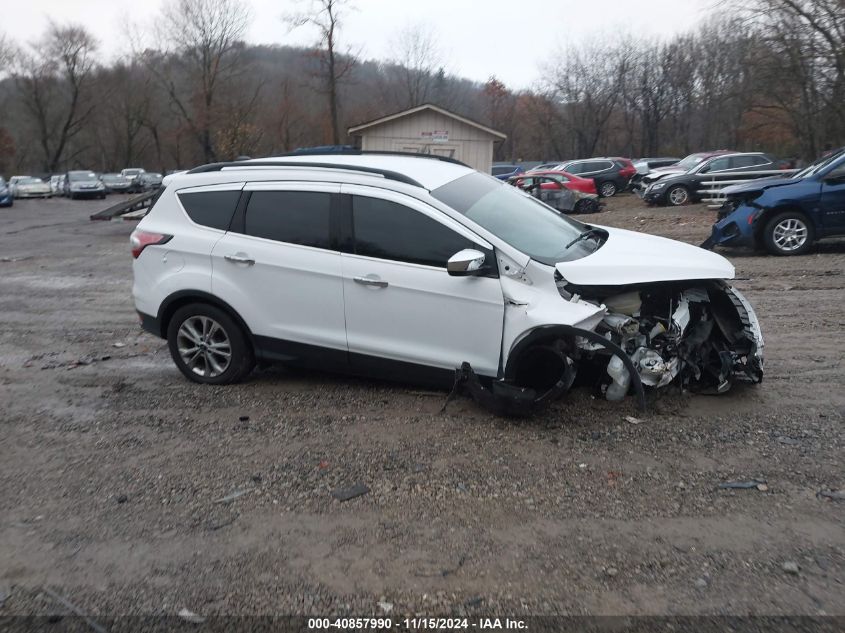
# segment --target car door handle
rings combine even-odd
[[[381,288],[388,287],[388,282],[380,279],[374,275],[370,275],[366,276],[358,276],[353,278],[354,281],[359,284]]]
[[[225,260],[233,263],[242,264],[246,264],[249,266],[255,265],[255,260],[248,257],[247,255],[238,253],[233,255],[225,255],[224,258]]]

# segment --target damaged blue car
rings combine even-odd
[[[708,249],[718,246],[750,246],[766,250],[774,255],[798,255],[806,253],[818,239],[845,235],[845,147],[827,154],[790,178],[779,177],[759,179],[727,187],[723,191],[726,201],[720,209],[710,237],[701,246]]]

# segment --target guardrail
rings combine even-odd
[[[707,202],[709,208],[718,208],[725,202],[726,198],[721,195],[722,190],[729,185],[740,184],[754,179],[775,176],[787,176],[798,172],[798,169],[789,169],[785,170],[746,171],[740,172],[720,172],[714,175],[708,180],[702,181],[701,186],[697,191],[703,202]]]

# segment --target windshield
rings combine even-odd
[[[792,177],[797,179],[806,177],[812,175],[839,158],[845,154],[845,149],[844,149],[826,156],[821,157],[799,172]]]
[[[125,176],[134,176],[140,174],[144,170],[131,168],[129,169],[124,169],[121,173]]]
[[[119,174],[104,174],[101,179],[104,181],[114,182],[117,181],[123,181],[127,179]]]
[[[674,166],[688,170],[694,167],[704,160],[706,156],[705,154],[693,154],[688,156]]]
[[[28,185],[35,184],[44,184],[42,180],[34,177],[26,177],[18,181],[18,184],[24,184]]]
[[[557,212],[525,193],[510,185],[498,182],[480,173],[472,173],[430,192],[434,197],[462,214],[523,253],[540,262],[552,266],[558,262],[575,260],[587,256],[596,250],[596,242],[584,240],[578,241],[567,248],[565,247],[587,229],[586,225]]]
[[[96,180],[96,176],[94,172],[80,171],[68,172],[68,180],[73,181]]]

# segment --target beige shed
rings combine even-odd
[[[493,160],[493,143],[505,140],[507,135],[432,104],[424,104],[419,106],[349,128],[349,135],[360,138],[360,148],[365,151],[399,151],[446,156],[454,158],[479,171],[490,173]]]

